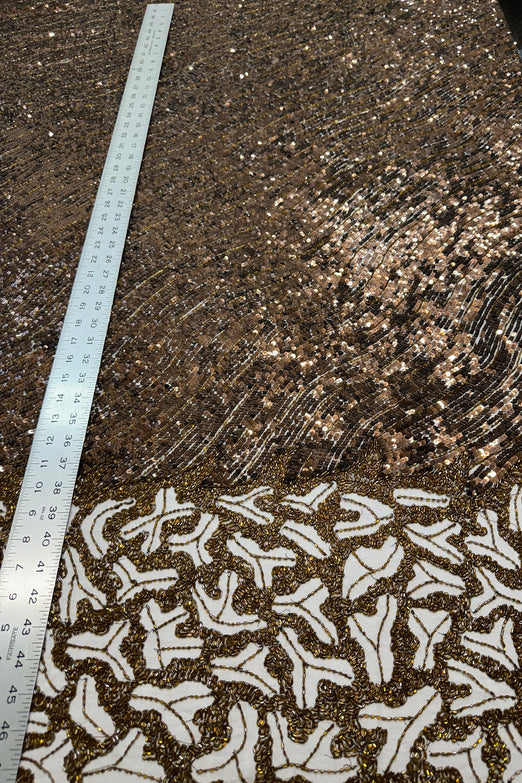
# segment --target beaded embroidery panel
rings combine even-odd
[[[288,486],[282,464],[274,464],[261,485],[206,490],[200,472],[184,475],[175,486],[123,486],[107,499],[83,500],[73,513],[52,613],[23,760],[22,780],[40,780],[137,779],[239,783],[262,781],[458,781],[514,780],[521,761],[522,735],[520,721],[522,629],[522,484],[515,483],[479,501],[466,496],[457,477],[442,476],[429,489],[374,481],[371,459],[360,474],[338,474],[335,479]]]

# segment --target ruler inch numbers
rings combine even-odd
[[[64,541],[80,459],[102,356],[129,221],[173,9],[171,2],[147,5],[129,72],[87,231],[37,425],[0,572],[0,783],[14,783],[16,779]]]

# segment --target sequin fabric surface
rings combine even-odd
[[[176,4],[46,641],[19,781],[143,780],[188,783],[498,782],[522,780],[522,472],[520,460],[520,313],[521,70],[516,48],[495,1],[404,0],[385,2],[213,2]],[[0,532],[5,540],[85,229],[144,8],[140,2],[6,2],[0,10],[2,29],[2,317]]]

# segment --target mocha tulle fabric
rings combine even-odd
[[[393,0],[389,1],[176,2],[66,541],[20,771],[20,782],[157,781],[163,783],[368,783],[393,782],[478,783],[522,780],[522,464],[520,460],[522,319],[521,314],[521,60],[496,0]],[[17,0],[2,8],[2,317],[0,532],[5,541],[96,189],[145,6],[135,0],[28,3]]]

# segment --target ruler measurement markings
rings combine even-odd
[[[134,53],[87,231],[35,433],[0,575],[0,713],[10,729],[0,732],[0,781],[7,783],[15,782],[41,654],[82,449],[103,350],[126,233],[172,13],[172,4],[156,4],[147,8]],[[150,63],[150,33],[161,56]],[[142,79],[145,64],[150,75]]]

